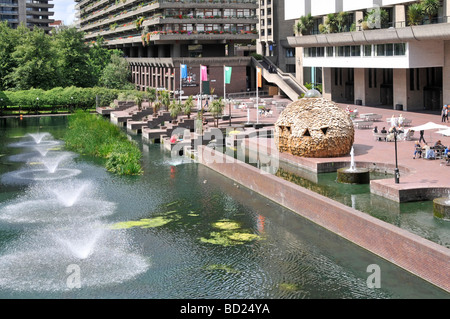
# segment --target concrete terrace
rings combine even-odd
[[[450,190],[450,166],[444,165],[440,159],[428,160],[421,158],[413,159],[414,144],[419,138],[419,132],[415,132],[413,138],[407,141],[399,140],[397,144],[398,164],[400,172],[400,183],[396,184],[394,178],[371,180],[371,192],[398,202],[429,200],[447,195]],[[430,122],[446,125],[450,127],[450,123],[441,123],[441,114],[433,113],[408,112],[377,107],[343,104],[338,105],[344,110],[348,107],[352,110],[357,109],[359,114],[370,113],[381,115],[380,121],[373,122],[372,128],[359,129],[355,128],[354,156],[357,167],[363,167],[393,174],[395,166],[395,142],[377,141],[374,137],[372,129],[376,125],[380,131],[384,126],[389,130],[390,124],[386,121],[393,116],[397,117],[401,115],[412,122],[409,127],[421,125]],[[283,108],[270,103],[274,101],[281,105],[289,103],[289,99],[261,99],[267,101],[267,108],[272,110],[272,114],[266,116],[262,115],[258,116],[251,100],[242,100],[243,104],[248,105],[246,109],[225,106],[224,114],[228,115],[231,109],[232,117],[231,121],[232,127],[243,131],[242,137],[250,148],[256,147],[259,140],[255,137],[245,137],[256,130],[252,127],[248,127],[247,123],[258,123],[264,126],[263,130],[272,129]],[[339,168],[349,166],[351,160],[350,155],[333,158],[303,158],[284,153],[279,154],[272,143],[268,143],[272,154],[277,153],[281,160],[316,173],[335,171]],[[424,136],[429,146],[433,146],[437,140],[441,140],[443,145],[450,146],[450,138],[436,133],[439,130],[427,130]],[[132,121],[130,109],[111,112],[111,120],[125,123]],[[218,127],[229,127],[230,123],[229,119],[221,119]],[[211,115],[205,113],[209,121],[204,130],[214,127]],[[163,130],[153,130],[156,135],[171,135]],[[195,112],[191,118],[196,118]]]

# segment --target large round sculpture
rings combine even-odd
[[[287,106],[283,111],[275,124],[274,138],[279,151],[289,153],[298,156],[316,158],[338,157],[348,155],[354,142],[354,135],[355,133],[353,124],[348,113],[333,102],[320,97],[306,97],[292,103]]]

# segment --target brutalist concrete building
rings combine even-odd
[[[25,24],[27,27],[31,28],[38,27],[43,29],[47,32],[51,31],[50,23],[55,22],[51,17],[54,13],[52,10],[54,6],[51,2],[53,0],[0,0],[0,20],[6,20],[12,28],[16,28],[21,23]]]
[[[257,13],[259,3],[255,0],[95,0],[78,0],[76,7],[81,31],[85,32],[86,42],[96,41],[98,37],[102,37],[108,47],[122,50],[130,63],[133,75],[133,80],[137,87],[144,90],[149,87],[164,88],[173,91],[180,90],[180,64],[187,65],[188,76],[182,79],[184,95],[194,95],[200,92],[200,66],[207,66],[209,87],[219,96],[223,95],[224,87],[224,66],[232,66],[232,82],[226,86],[226,93],[244,92],[251,88],[252,75],[251,58],[242,49],[254,44],[258,36],[257,26],[258,20]]]
[[[297,79],[301,82],[317,82],[318,74],[321,74],[324,96],[335,101],[400,109],[407,111],[422,110],[439,111],[443,104],[450,103],[450,0],[426,2],[428,7],[433,2],[433,10],[425,11],[419,7],[425,5],[423,1],[366,0],[362,1],[342,0],[305,0],[297,1],[289,0],[286,6],[287,17],[304,17],[310,14],[314,20],[310,29],[303,33],[288,38],[289,45],[296,48],[296,59]]]

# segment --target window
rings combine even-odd
[[[364,56],[368,57],[372,56],[372,45],[365,45],[364,48]]]
[[[337,56],[342,57],[347,57],[351,56],[351,47],[349,46],[339,46],[341,47],[337,47]]]
[[[352,57],[361,56],[361,47],[359,46],[351,46],[351,55]]]
[[[333,57],[334,55],[334,47],[328,47],[326,48],[327,54],[328,57]]]
[[[394,54],[394,45],[392,44],[386,44],[385,47],[385,55],[388,56],[393,56]]]
[[[376,45],[376,55],[379,56],[385,56],[385,45],[383,44],[378,44],[380,45]]]
[[[295,55],[295,49],[293,48],[287,48],[286,51],[286,57],[294,57]]]
[[[406,55],[406,44],[404,43],[398,43],[394,45],[394,54],[397,56],[402,56]]]

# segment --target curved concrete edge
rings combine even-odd
[[[446,291],[450,293],[450,250],[444,247],[363,213],[270,174],[223,154],[210,149],[205,153],[206,146],[199,146],[197,154],[198,162],[300,215],[367,250]]]

